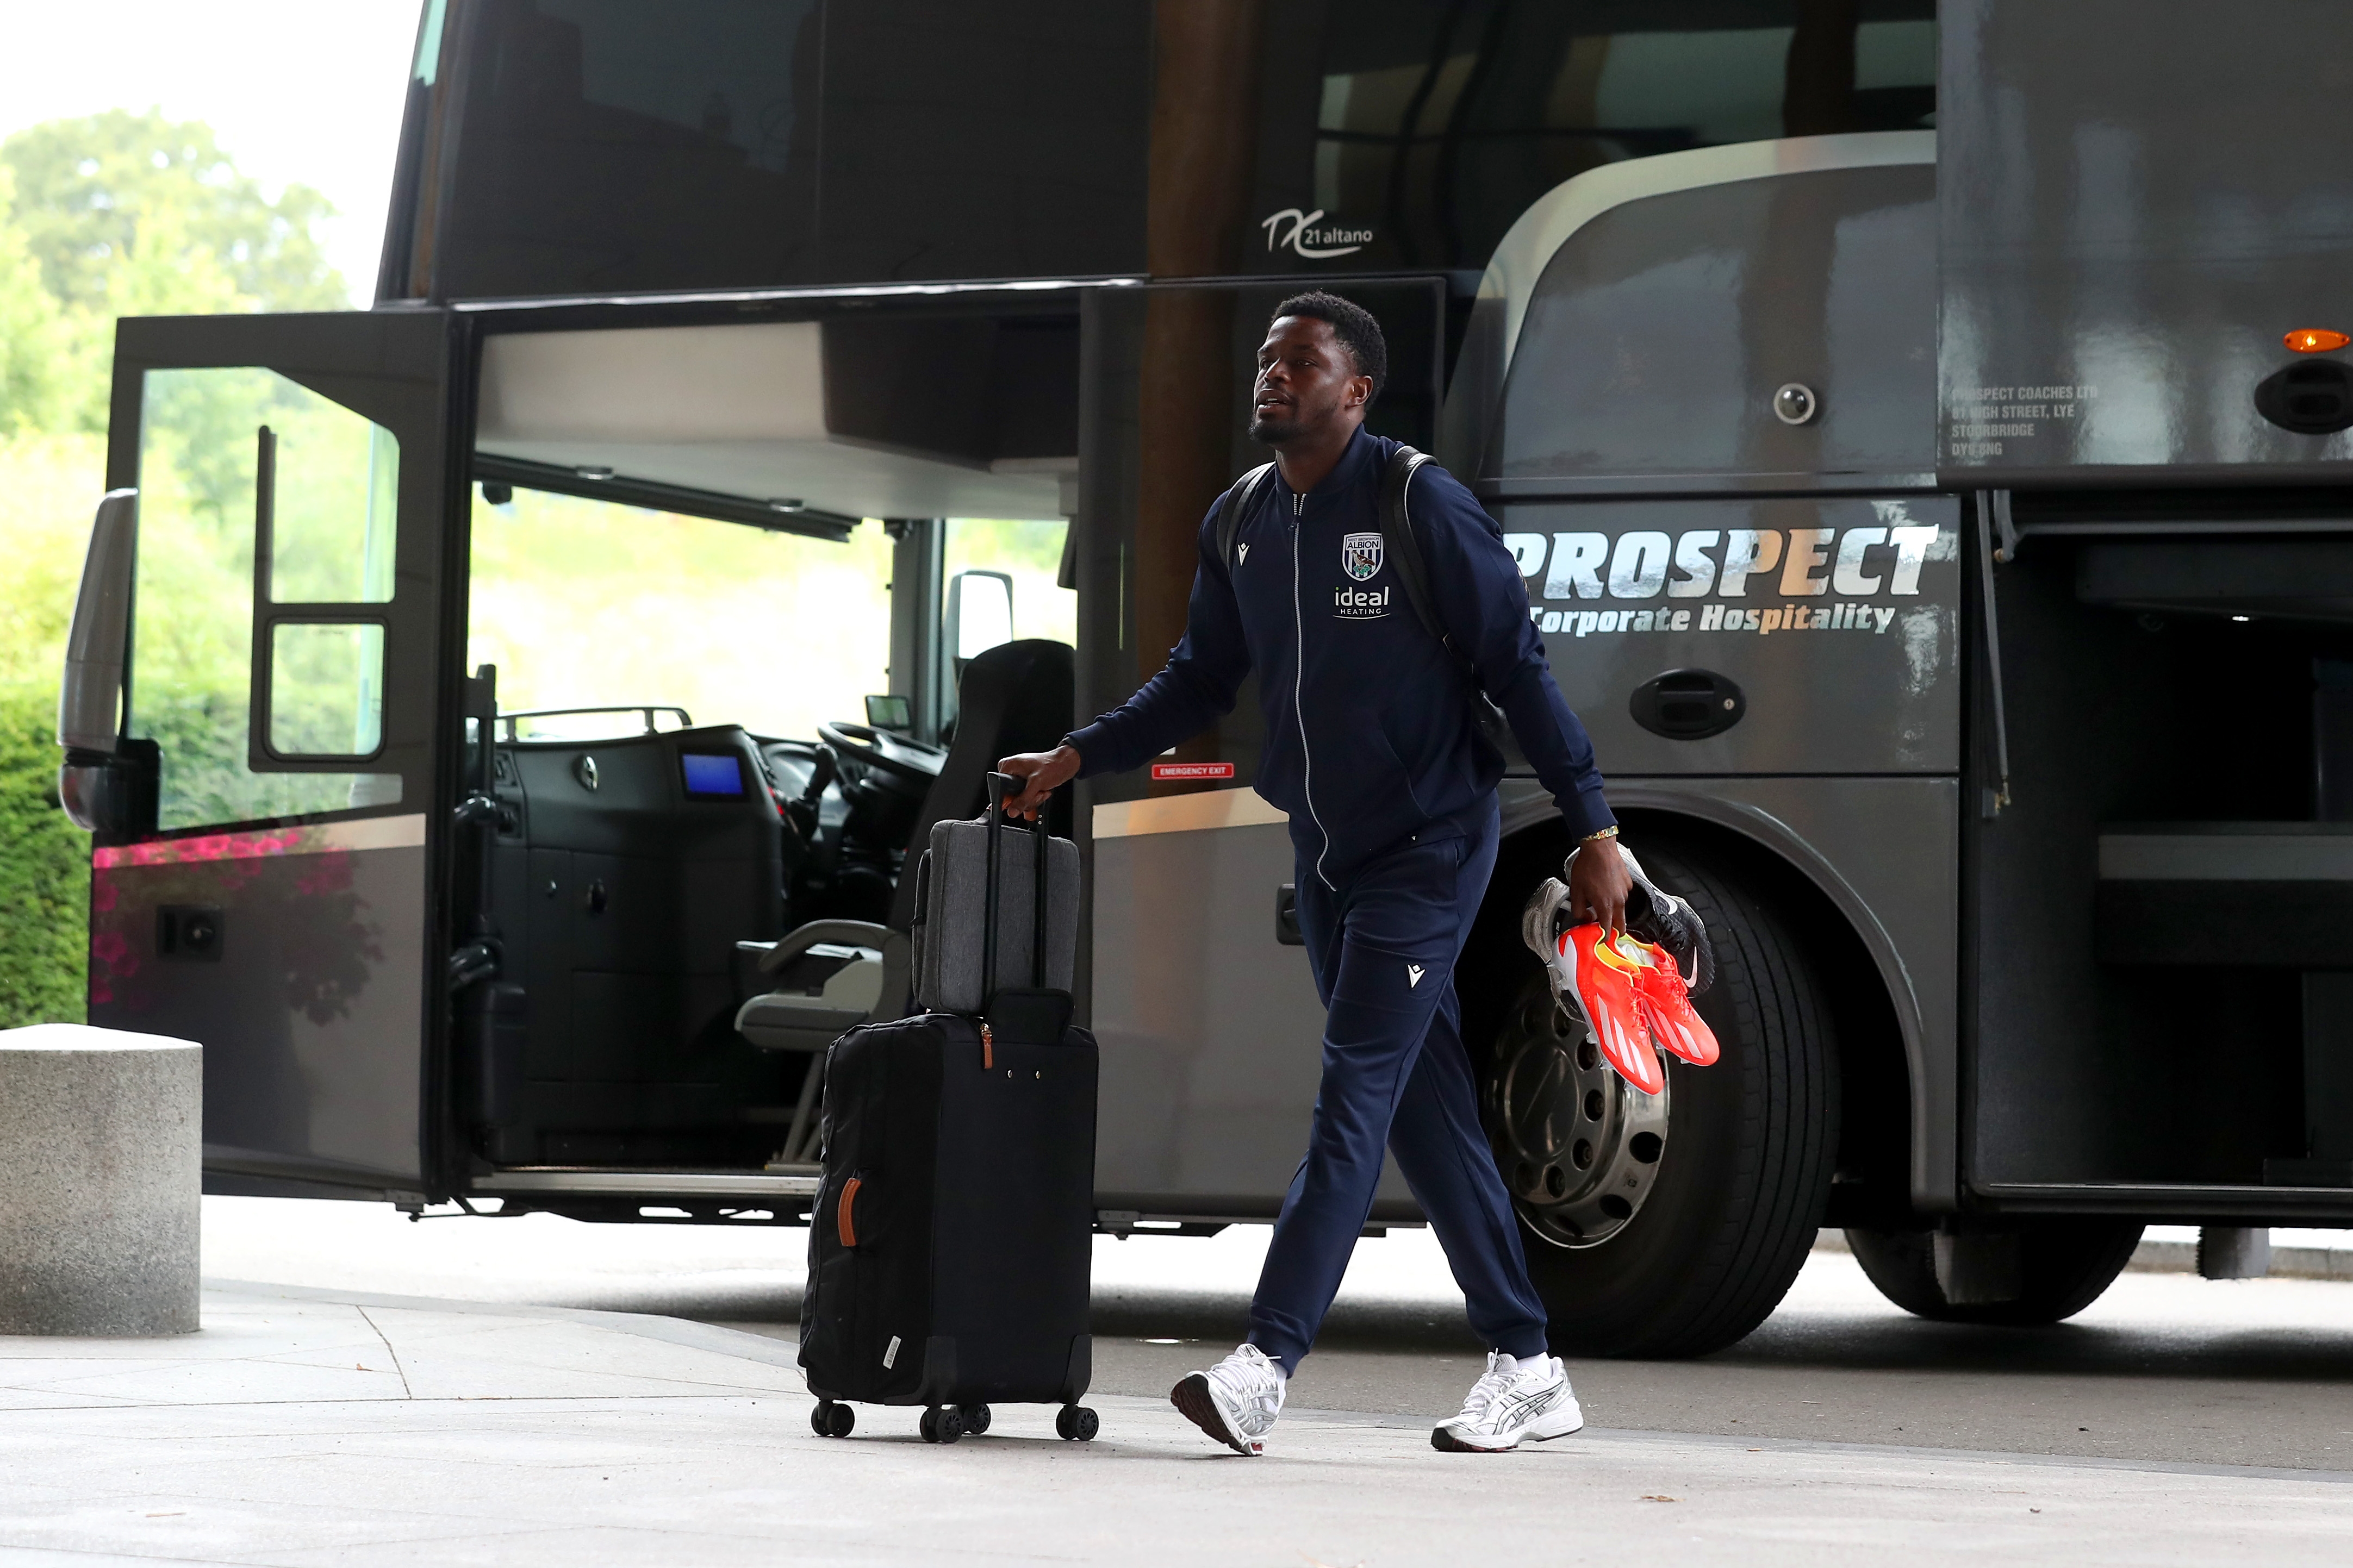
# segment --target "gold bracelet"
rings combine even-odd
[[[1615,824],[1586,836],[1579,841],[1582,843],[1594,843],[1619,837],[1620,827]]]

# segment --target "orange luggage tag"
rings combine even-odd
[[[1589,923],[1570,928],[1558,938],[1557,953],[1571,966],[1574,988],[1601,1052],[1621,1077],[1645,1094],[1657,1095],[1665,1086],[1663,1068],[1653,1050],[1634,980],[1647,966],[1611,945],[1602,925]]]

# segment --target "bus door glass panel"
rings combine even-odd
[[[191,1038],[206,1046],[205,1163],[213,1186],[270,1178],[413,1188],[424,1179],[420,1100],[430,985],[426,805],[432,776],[442,324],[437,317],[388,324],[353,316],[122,322],[109,482],[140,493],[124,729],[126,750],[153,745],[158,779],[153,819],[99,836],[93,853],[90,1016],[93,1024]]]
[[[399,449],[392,432],[268,369],[244,367],[149,371],[139,457],[142,499],[132,682],[136,697],[131,732],[156,741],[160,753],[159,828],[178,830],[398,803],[403,780],[360,765],[382,749],[383,619],[375,609],[390,601]],[[266,595],[256,600],[257,531],[269,515],[276,539]],[[328,625],[295,619],[305,600],[375,618]],[[269,505],[261,492],[266,452],[275,474]],[[267,657],[257,662],[256,626],[269,628]],[[269,733],[257,733],[253,717],[267,709]],[[273,678],[257,686],[257,663]]]
[[[1324,1016],[1303,948],[1278,940],[1278,900],[1297,875],[1286,817],[1251,790],[1265,732],[1254,679],[1214,730],[1181,742],[1158,767],[1087,781],[1080,798],[1090,850],[1091,1023],[1103,1048],[1097,1189],[1147,1208],[1191,1194],[1281,1200],[1304,1143],[1318,1079]],[[1273,456],[1246,436],[1256,353],[1276,308],[1294,286],[1273,283],[1101,290],[1089,301],[1079,527],[1081,719],[1114,707],[1159,669],[1183,630],[1205,515],[1232,479]],[[1390,349],[1389,382],[1367,416],[1368,429],[1430,449],[1441,383],[1445,287],[1440,279],[1329,285],[1377,315]],[[1379,1190],[1385,1203],[1409,1199],[1393,1170]]]

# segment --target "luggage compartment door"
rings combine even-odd
[[[439,835],[435,796],[446,519],[452,515],[447,447],[448,323],[442,311],[123,321],[118,335],[107,483],[138,491],[136,559],[119,754],[148,775],[138,805],[101,829],[93,845],[90,997],[91,1023],[196,1040],[206,1047],[204,1143],[208,1192],[423,1191],[428,1043],[441,1014],[443,950],[428,866]]]

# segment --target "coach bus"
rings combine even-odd
[[[910,845],[981,804],[985,768],[1124,700],[1176,639],[1204,510],[1258,456],[1242,436],[1251,349],[1286,292],[1335,289],[1384,321],[1393,370],[1371,426],[1434,450],[1487,504],[1518,558],[1557,679],[1593,732],[1629,845],[1708,920],[1722,973],[1701,1004],[1726,1054],[1646,1097],[1612,1075],[1517,938],[1520,906],[1569,847],[1549,799],[1514,773],[1493,890],[1456,974],[1493,1142],[1563,1351],[1679,1355],[1728,1344],[1772,1310],[1821,1226],[1844,1227],[1875,1284],[1914,1312],[1979,1321],[2054,1321],[2097,1297],[2150,1223],[2353,1225],[2353,140],[2327,65],[2347,40],[2327,8],[1993,0],[1028,0],[981,7],[928,0],[431,0],[424,8],[375,305],[353,313],[126,320],[117,336],[108,470],[61,701],[62,796],[93,837],[90,1019],[204,1042],[206,1190],[707,1223],[806,1223],[821,1047],[844,1026],[904,1005]],[[1088,868],[1077,1003],[1103,1047],[1097,1213],[1105,1232],[1195,1234],[1276,1214],[1315,1094],[1321,1016],[1292,916],[1287,826],[1250,788],[1262,739],[1252,698],[1143,775],[1092,780],[1058,808]],[[1419,1218],[1392,1171],[1372,1225]]]

